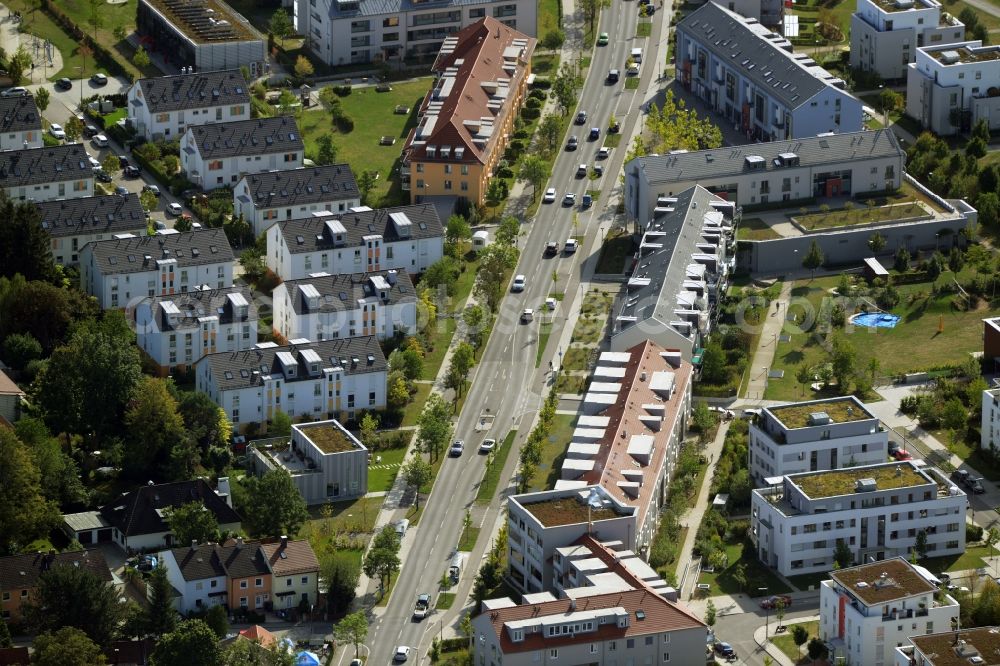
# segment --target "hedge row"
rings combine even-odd
[[[123,66],[114,54],[103,45],[95,41],[91,36],[86,33],[71,19],[49,0],[42,0],[42,10],[52,18],[67,34],[80,43],[86,45],[90,48],[95,60],[109,75],[126,77],[130,82],[134,80],[134,74]]]

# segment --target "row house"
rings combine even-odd
[[[13,150],[0,152],[0,183],[9,198],[16,201],[42,202],[63,199],[90,197],[94,195],[94,174],[84,146],[78,143]]]
[[[141,79],[132,84],[127,93],[127,120],[137,133],[149,141],[162,139],[170,141],[179,139],[187,127],[212,123],[222,123],[250,119],[251,101],[249,87],[238,68]]]
[[[89,243],[109,239],[125,234],[140,236],[147,234],[147,215],[142,207],[138,194],[130,193],[126,195],[105,195],[49,201],[36,204],[41,218],[41,226],[51,239],[51,249],[54,261],[60,266],[78,266],[81,249]]]
[[[207,190],[235,186],[243,175],[278,170],[289,170],[303,167],[304,147],[295,119],[289,116],[277,116],[188,127],[184,132],[180,147],[181,169],[189,180]]]
[[[23,605],[33,599],[41,577],[48,571],[58,567],[68,566],[81,568],[93,574],[104,583],[111,585],[120,585],[121,581],[115,579],[102,552],[96,549],[60,553],[50,552],[45,553],[41,552],[0,557],[0,618],[7,623],[19,623],[23,618]]]
[[[0,98],[0,151],[4,151],[43,147],[41,115],[38,110],[34,97],[30,95]]]
[[[256,238],[276,223],[306,217],[318,212],[342,213],[361,205],[360,193],[354,176],[348,164],[305,167],[298,169],[250,174],[243,177],[233,190],[234,215],[243,217],[250,225]]]

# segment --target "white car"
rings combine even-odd
[[[608,158],[610,153],[610,149],[606,147],[603,147],[598,150],[597,157],[599,159],[604,159]]]
[[[523,274],[515,275],[511,288],[511,292],[523,292],[525,288],[526,284],[526,279]]]
[[[168,213],[177,216],[181,215],[183,210],[181,204],[174,202],[168,205],[167,208]]]
[[[0,96],[5,98],[10,97],[18,97],[27,96],[31,94],[26,88],[22,87],[13,87],[0,92]]]
[[[102,169],[102,165],[97,159],[92,156],[88,155],[88,161],[92,168],[96,170],[98,169]]]
[[[96,134],[91,140],[92,144],[96,147],[103,148],[101,147],[106,147],[110,144],[106,136],[102,134]]]
[[[407,661],[411,648],[407,646],[397,646],[394,653],[393,661],[399,663]]]
[[[522,313],[520,319],[523,324],[530,323],[533,319],[533,309],[529,308],[525,308]]]
[[[489,453],[494,450],[496,444],[496,440],[492,438],[488,438],[483,440],[479,449],[480,453]]]
[[[556,188],[548,188],[545,192],[543,198],[543,203],[553,203],[557,197]]]
[[[54,123],[50,124],[50,134],[54,137],[58,139],[65,139],[66,135],[64,130],[61,125]]]

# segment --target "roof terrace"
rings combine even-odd
[[[808,498],[817,499],[853,494],[858,490],[858,481],[871,479],[875,481],[873,491],[882,491],[924,485],[934,482],[916,470],[912,465],[903,463],[899,464],[889,463],[889,464],[792,475],[788,477]]]
[[[196,43],[257,40],[263,39],[262,35],[252,28],[245,18],[221,0],[146,0],[149,4],[166,17],[182,32]]]
[[[325,454],[332,454],[355,450],[362,448],[342,428],[330,423],[323,423],[314,425],[298,426],[303,435]]]
[[[901,558],[894,558],[830,572],[830,576],[843,587],[850,590],[855,596],[868,606],[873,606],[898,599],[935,592],[936,588],[909,563]]]
[[[967,64],[1000,60],[1000,46],[991,46],[971,47],[967,45],[955,45],[946,47],[927,52],[940,63],[944,65]]]
[[[860,402],[850,397],[843,397],[829,400],[812,401],[768,408],[770,412],[788,429],[794,429],[822,425],[851,422],[875,418]],[[830,419],[826,421],[818,415],[824,415]]]
[[[552,527],[589,522],[594,522],[620,517],[617,511],[610,507],[588,508],[585,498],[573,495],[524,504],[522,500],[522,505],[545,527]]]

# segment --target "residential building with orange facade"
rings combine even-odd
[[[422,103],[417,125],[409,134],[403,153],[402,188],[410,192],[411,202],[418,203],[433,197],[464,198],[477,205],[484,203],[488,183],[507,146],[517,116],[525,99],[536,40],[489,16],[445,39],[432,69],[438,75],[434,85]]]
[[[74,566],[84,568],[109,584],[114,584],[115,580],[101,551],[97,550],[85,550],[63,553],[36,553],[16,555],[0,558],[0,618],[9,623],[19,623],[23,616],[22,605],[33,597],[41,577],[47,571],[60,566]]]

